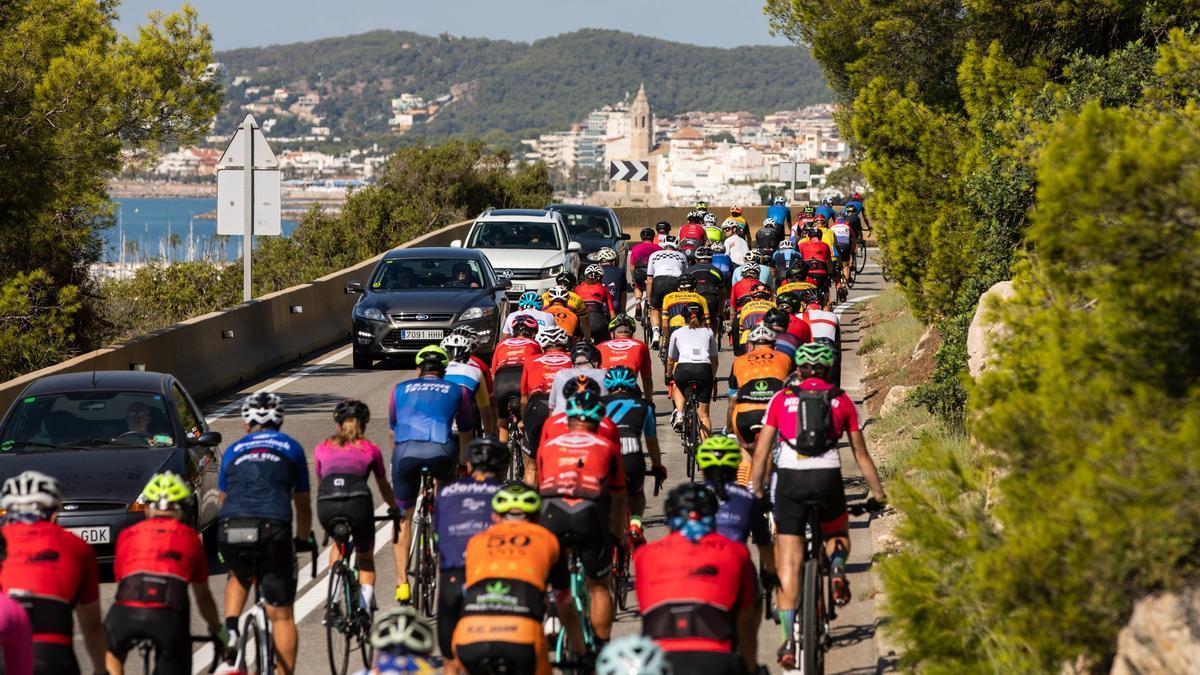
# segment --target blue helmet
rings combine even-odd
[[[627,389],[636,390],[638,386],[636,374],[632,369],[626,366],[615,366],[608,369],[604,378],[604,385],[607,390],[611,391],[615,391],[622,388]]]
[[[543,309],[543,302],[540,296],[535,291],[527,291],[521,295],[518,301],[518,307],[522,309],[535,309],[539,310]]]

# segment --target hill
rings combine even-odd
[[[407,136],[420,138],[462,135],[509,140],[567,127],[603,104],[617,102],[644,82],[658,116],[693,110],[745,110],[760,114],[831,100],[819,67],[806,50],[796,47],[702,47],[607,30],[583,30],[527,43],[385,31],[294,44],[232,50],[216,55],[225,68],[226,98],[218,128],[232,127],[250,104],[260,117],[277,117],[274,135],[304,134],[316,119],[342,137],[364,138],[388,134],[393,100],[406,93],[424,99],[424,107],[415,104],[416,121]],[[287,97],[277,102],[271,97],[275,88],[287,88]],[[297,99],[305,91],[318,94],[319,102]]]

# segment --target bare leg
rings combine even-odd
[[[271,622],[273,639],[275,647],[277,672],[281,675],[291,675],[295,670],[298,648],[298,637],[292,607],[277,607],[267,604],[266,611],[268,618]]]

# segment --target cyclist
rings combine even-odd
[[[645,398],[638,389],[636,372],[625,366],[615,366],[608,369],[604,384],[610,393],[602,398],[605,405],[605,415],[619,428],[621,451],[625,474],[630,513],[630,539],[635,548],[645,543],[642,522],[646,504],[644,485],[646,473],[645,454],[649,453],[651,472],[658,484],[665,481],[667,474],[662,462],[655,421],[653,403]]]
[[[681,243],[681,247],[687,247],[686,242],[692,242],[697,245],[706,239],[706,233],[704,225],[704,212],[696,210],[687,213],[687,221],[681,228],[677,237]]]
[[[798,252],[795,249],[795,244],[789,237],[779,243],[779,249],[772,256],[772,261],[776,277],[782,279],[784,278],[788,269],[796,262],[800,260]]]
[[[649,228],[643,228],[639,236],[641,241],[630,250],[629,259],[629,264],[633,271],[632,278],[636,302],[636,319],[641,320],[643,308],[643,299],[646,292],[646,271],[650,256],[663,249],[655,240],[655,231]]]
[[[641,635],[628,635],[614,640],[601,651],[596,662],[596,675],[671,675],[672,671],[663,651],[653,640]]]
[[[458,325],[451,331],[451,335],[459,335],[464,337],[469,341],[468,352],[468,362],[480,370],[483,378],[482,382],[490,398],[494,393],[494,385],[489,364],[476,354],[481,343],[479,331],[469,325]]]
[[[469,673],[514,673],[548,675],[552,672],[542,625],[547,587],[567,588],[567,576],[558,541],[552,532],[538,523],[542,501],[537,492],[525,484],[512,482],[501,487],[491,499],[493,525],[469,539],[465,553],[466,583],[462,618],[458,622],[453,635],[453,654]],[[558,602],[559,607],[574,612],[569,603]]]
[[[686,324],[685,312],[689,303],[699,304],[707,317],[709,307],[705,298],[697,292],[698,284],[695,277],[686,272],[678,278],[674,291],[665,296],[662,307],[664,328],[667,332],[667,339],[669,344],[670,335],[674,330]]]
[[[521,295],[518,301],[518,311],[509,314],[501,332],[505,335],[513,335],[513,325],[519,316],[530,316],[534,318],[541,330],[557,324],[553,316],[543,310],[544,304],[540,296],[535,291],[527,291]]]
[[[614,338],[597,345],[601,355],[601,366],[608,369],[618,366],[626,366],[640,375],[645,398],[649,401],[653,395],[652,367],[648,348],[645,343],[633,337],[637,326],[634,320],[626,314],[619,314],[610,322],[609,329]]]
[[[703,214],[708,212],[708,208],[709,204],[706,200],[698,200],[696,203],[695,210]]]
[[[647,282],[651,290],[651,305],[650,316],[653,329],[652,346],[657,347],[661,338],[661,313],[664,297],[675,289],[677,279],[683,274],[689,263],[687,257],[678,250],[678,241],[672,237],[663,242],[663,250],[650,255],[647,271]]]
[[[495,399],[498,415],[504,419],[512,415],[520,416],[520,386],[525,363],[541,355],[542,349],[535,339],[539,329],[537,321],[531,316],[525,315],[515,319],[512,326],[514,335],[501,341],[495,347],[491,366],[495,391]],[[499,424],[498,435],[502,443],[508,443],[508,424]]]
[[[704,218],[704,224],[705,238],[710,246],[713,243],[721,243],[724,239],[724,235],[721,227],[717,225],[715,214],[707,213]]]
[[[614,297],[604,283],[605,271],[600,265],[592,264],[585,269],[583,282],[576,287],[575,291],[582,298],[587,309],[588,334],[595,340],[602,340],[607,339],[607,325],[611,316],[615,315],[616,307]]]
[[[748,462],[762,421],[762,416],[770,399],[787,381],[792,370],[792,360],[775,349],[776,333],[766,326],[759,324],[750,330],[747,336],[748,351],[735,358],[729,378],[729,395],[731,403],[728,408],[727,429],[733,430],[747,451],[745,458]]]
[[[573,339],[581,337],[587,337],[590,326],[590,322],[586,320],[581,320],[580,315],[569,306],[570,296],[576,295],[563,286],[554,286],[545,294],[544,299],[548,298],[547,305],[544,310],[553,316],[557,326]]]
[[[433,647],[433,628],[429,619],[421,615],[413,607],[401,606],[386,611],[374,621],[371,636],[371,644],[375,651],[372,668],[361,672],[357,675],[430,675],[440,672],[435,661],[429,657]]]
[[[723,242],[727,252],[734,266],[739,266],[745,263],[745,256],[749,249],[749,245],[743,233],[744,224],[732,219],[726,219],[722,224],[722,230],[725,237]]]
[[[845,217],[837,217],[829,228],[834,238],[837,258],[841,264],[841,279],[849,279],[851,270],[854,264],[855,246],[855,233]]]
[[[712,264],[713,252],[708,245],[699,247],[696,251],[696,262],[685,273],[696,280],[696,292],[704,298],[710,315],[714,320],[714,328],[717,321],[723,312],[723,306],[720,302],[723,298],[727,279],[718,267]]]
[[[407,577],[409,548],[411,540],[413,512],[420,486],[422,469],[427,469],[434,480],[444,484],[453,478],[459,463],[461,449],[466,447],[473,435],[474,423],[470,394],[466,388],[444,379],[450,356],[440,346],[430,345],[419,351],[416,357],[417,377],[398,384],[393,388],[389,410],[389,423],[394,448],[391,466],[396,507],[403,511],[399,532],[393,547],[397,575],[396,600],[407,603],[412,597]],[[455,425],[458,430],[458,439],[454,433]]]
[[[720,504],[716,518],[716,531],[734,541],[745,543],[751,538],[758,549],[761,567],[764,571],[764,585],[770,578],[772,588],[779,586],[775,572],[774,550],[765,502],[755,498],[753,494],[738,478],[743,466],[743,451],[737,441],[726,436],[713,436],[706,440],[698,447],[696,461],[703,474],[705,485],[712,489]],[[761,612],[755,611],[756,624],[760,622]]]
[[[21,605],[6,594],[0,594],[0,650],[3,654],[3,662],[4,672],[8,675],[31,675],[33,671],[33,634],[29,616]],[[0,566],[7,559],[7,541],[0,531]]]
[[[755,326],[762,322],[767,312],[775,307],[771,291],[765,284],[757,283],[745,297],[738,312],[736,324],[738,331],[739,339],[735,347],[735,354],[740,355],[746,351],[745,344],[748,333]]]
[[[95,673],[105,672],[106,639],[101,621],[97,563],[93,548],[54,522],[62,505],[62,495],[57,479],[39,472],[28,470],[6,480],[0,492],[0,506],[5,512],[5,523],[0,532],[7,543],[7,557],[0,571],[0,587],[25,610],[32,628],[33,672],[78,674],[80,670],[72,645],[73,626],[72,611],[79,622],[87,654]]]
[[[836,212],[833,207],[834,200],[830,197],[827,197],[823,202],[814,208],[814,214],[819,215],[826,219],[830,219],[836,217]]]
[[[500,478],[506,474],[511,457],[508,446],[494,438],[485,437],[472,440],[466,451],[467,476],[442,487],[437,495],[434,523],[437,534],[440,573],[437,588],[437,636],[442,655],[452,661],[452,635],[463,607],[463,590],[465,583],[465,557],[468,541],[475,535],[487,529],[492,524],[491,499],[501,487]],[[447,663],[447,672],[457,672],[456,664]]]
[[[780,227],[785,230],[790,230],[793,220],[791,212],[787,205],[787,199],[781,195],[774,198],[772,206],[768,207],[766,217],[773,218]]]
[[[192,491],[177,474],[165,472],[153,476],[140,494],[147,506],[146,519],[122,530],[117,541],[112,573],[117,584],[115,600],[105,619],[108,646],[107,663],[109,673],[122,674],[126,655],[137,641],[147,638],[153,642],[156,655],[155,672],[166,675],[173,673],[191,674],[190,608],[188,586],[196,598],[197,609],[222,649],[228,640],[208,584],[207,556],[198,533],[182,520],[195,508]]]
[[[774,217],[768,216],[764,220],[760,229],[755,236],[755,243],[757,248],[769,251],[774,251],[778,246],[784,235],[784,226],[781,221],[777,221]]]
[[[809,326],[813,343],[826,345],[834,351],[835,359],[832,368],[832,382],[840,387],[841,379],[841,343],[840,322],[837,314],[822,307],[819,291],[813,289],[801,292],[801,297],[805,308],[800,316]]]
[[[585,391],[569,400],[567,409],[568,431],[548,441],[539,449],[538,459],[539,492],[545,501],[542,520],[546,527],[578,554],[585,572],[590,599],[591,620],[598,642],[605,642],[610,638],[613,619],[613,604],[607,579],[613,563],[613,539],[620,540],[625,534],[628,516],[624,469],[619,444],[597,433],[605,408],[599,396]]]
[[[668,221],[664,220],[659,222],[655,225],[656,237],[656,243],[660,246],[662,246],[670,235],[671,229],[671,225]]]
[[[735,284],[748,277],[769,286],[774,286],[774,273],[770,255],[764,254],[759,250],[751,250],[746,257],[746,263],[734,271],[732,277],[732,283]],[[757,276],[747,273],[748,266],[758,270]]]
[[[598,251],[597,256],[603,271],[603,282],[612,297],[616,310],[624,311],[626,306],[625,302],[629,286],[626,275],[626,271],[620,266],[617,252],[609,247],[603,247]]]
[[[823,232],[819,227],[810,227],[803,232],[804,240],[799,244],[798,249],[801,258],[807,270],[807,282],[817,286],[823,299],[828,297],[831,280],[834,270],[833,253],[829,245],[822,240]]]
[[[555,375],[558,371],[572,366],[572,360],[566,352],[568,337],[565,331],[556,326],[539,333],[537,340],[543,351],[542,355],[526,363],[520,385],[522,419],[524,423],[526,444],[525,453],[532,458],[536,456],[543,426],[550,412],[549,398]],[[536,476],[536,462],[530,461],[525,463],[525,479],[531,482]]]
[[[588,376],[584,375],[567,380],[563,385],[560,391],[565,400],[569,400],[577,395],[586,391],[597,397],[602,396],[602,384]],[[570,421],[565,411],[551,414],[543,426],[539,443],[539,447],[547,441],[568,432]],[[598,434],[611,441],[615,445],[620,446],[620,432],[618,428],[606,415],[601,420],[597,429]]]
[[[856,237],[861,237],[864,225],[871,227],[865,211],[865,206],[863,198],[861,194],[856,192],[844,203],[844,212],[849,223],[853,229]]]
[[[585,317],[587,311],[585,306],[581,297],[572,290],[578,285],[578,281],[574,274],[564,270],[555,277],[555,285],[567,289],[567,306],[578,315],[581,319]],[[550,307],[550,288],[542,294],[543,306]]]
[[[677,673],[704,673],[708,675],[737,675],[758,670],[755,602],[757,598],[755,574],[747,547],[717,533],[716,526],[719,504],[713,490],[703,484],[685,483],[669,492],[664,511],[671,534],[639,549],[634,559],[636,596],[643,619],[643,633],[657,642]],[[740,659],[734,652],[735,646],[741,653]]]
[[[847,604],[852,597],[844,566],[850,551],[847,511],[837,443],[843,434],[848,434],[855,459],[877,504],[885,502],[886,496],[862,434],[857,411],[849,396],[829,382],[829,370],[834,361],[833,350],[825,345],[810,344],[800,347],[795,357],[800,382],[788,386],[774,396],[768,406],[755,450],[751,478],[752,487],[759,496],[763,491],[766,463],[773,458],[776,469],[774,496],[774,513],[777,531],[776,553],[781,584],[778,595],[779,616],[784,632],[784,645],[779,649],[780,664],[786,668],[794,667],[794,647],[791,636],[799,592],[799,572],[803,556],[805,527],[808,520],[806,502],[820,502],[820,515],[829,558],[834,600],[839,605]]]
[[[713,255],[711,264],[719,270],[726,281],[728,285],[732,275],[733,265],[732,261],[726,250],[724,243],[719,242],[715,242],[709,245]]]
[[[569,381],[582,377],[589,379],[604,393],[603,384],[605,372],[600,366],[602,359],[602,354],[596,346],[589,342],[581,342],[574,345],[571,350],[571,356],[572,366],[556,372],[551,385],[551,409],[555,414],[565,412],[567,400],[572,393],[564,394],[563,389]]]
[[[700,302],[688,302],[681,316],[687,323],[673,332],[669,344],[666,376],[674,382],[671,395],[676,407],[672,415],[672,427],[682,428],[682,416],[685,405],[685,392],[693,383],[698,406],[697,411],[700,424],[700,438],[706,437],[713,426],[708,412],[714,391],[719,358],[714,331],[705,325],[705,309]]]
[[[361,401],[351,399],[339,402],[334,409],[335,433],[317,446],[314,452],[315,475],[319,481],[317,496],[317,517],[326,532],[330,532],[336,518],[348,519],[357,558],[358,577],[360,584],[360,608],[373,612],[375,575],[374,547],[375,533],[372,494],[367,480],[373,476],[382,498],[395,516],[395,495],[388,477],[380,448],[365,437],[370,415],[369,407]],[[339,548],[335,546],[330,551],[330,565],[339,559]]]
[[[782,354],[790,362],[799,346],[811,342],[811,333],[807,323],[777,306],[769,310],[763,315],[762,324],[776,333],[774,350]],[[800,336],[792,332],[793,321],[797,326]]]
[[[743,207],[739,205],[735,205],[730,208],[729,219],[738,223],[744,229],[749,226],[743,214]]]
[[[486,382],[485,372],[490,376],[490,369],[485,365],[482,369],[470,361],[472,341],[461,334],[452,333],[441,341],[440,345],[449,357],[444,380],[463,386],[471,394],[475,408],[476,418],[483,427],[475,431],[494,432],[496,425],[496,414],[492,407],[490,392]]]

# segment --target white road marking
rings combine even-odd
[[[268,392],[275,391],[319,370],[324,367],[342,360],[352,352],[353,347],[347,347],[314,364],[304,367],[294,375],[283,378],[257,391]],[[210,424],[215,421],[240,409],[241,400],[235,400],[217,410],[210,416],[206,418],[206,423]]]
[[[861,302],[875,298],[878,294],[872,294],[851,299],[839,304],[834,310],[834,314],[840,317],[844,311],[848,309],[855,304]]]

